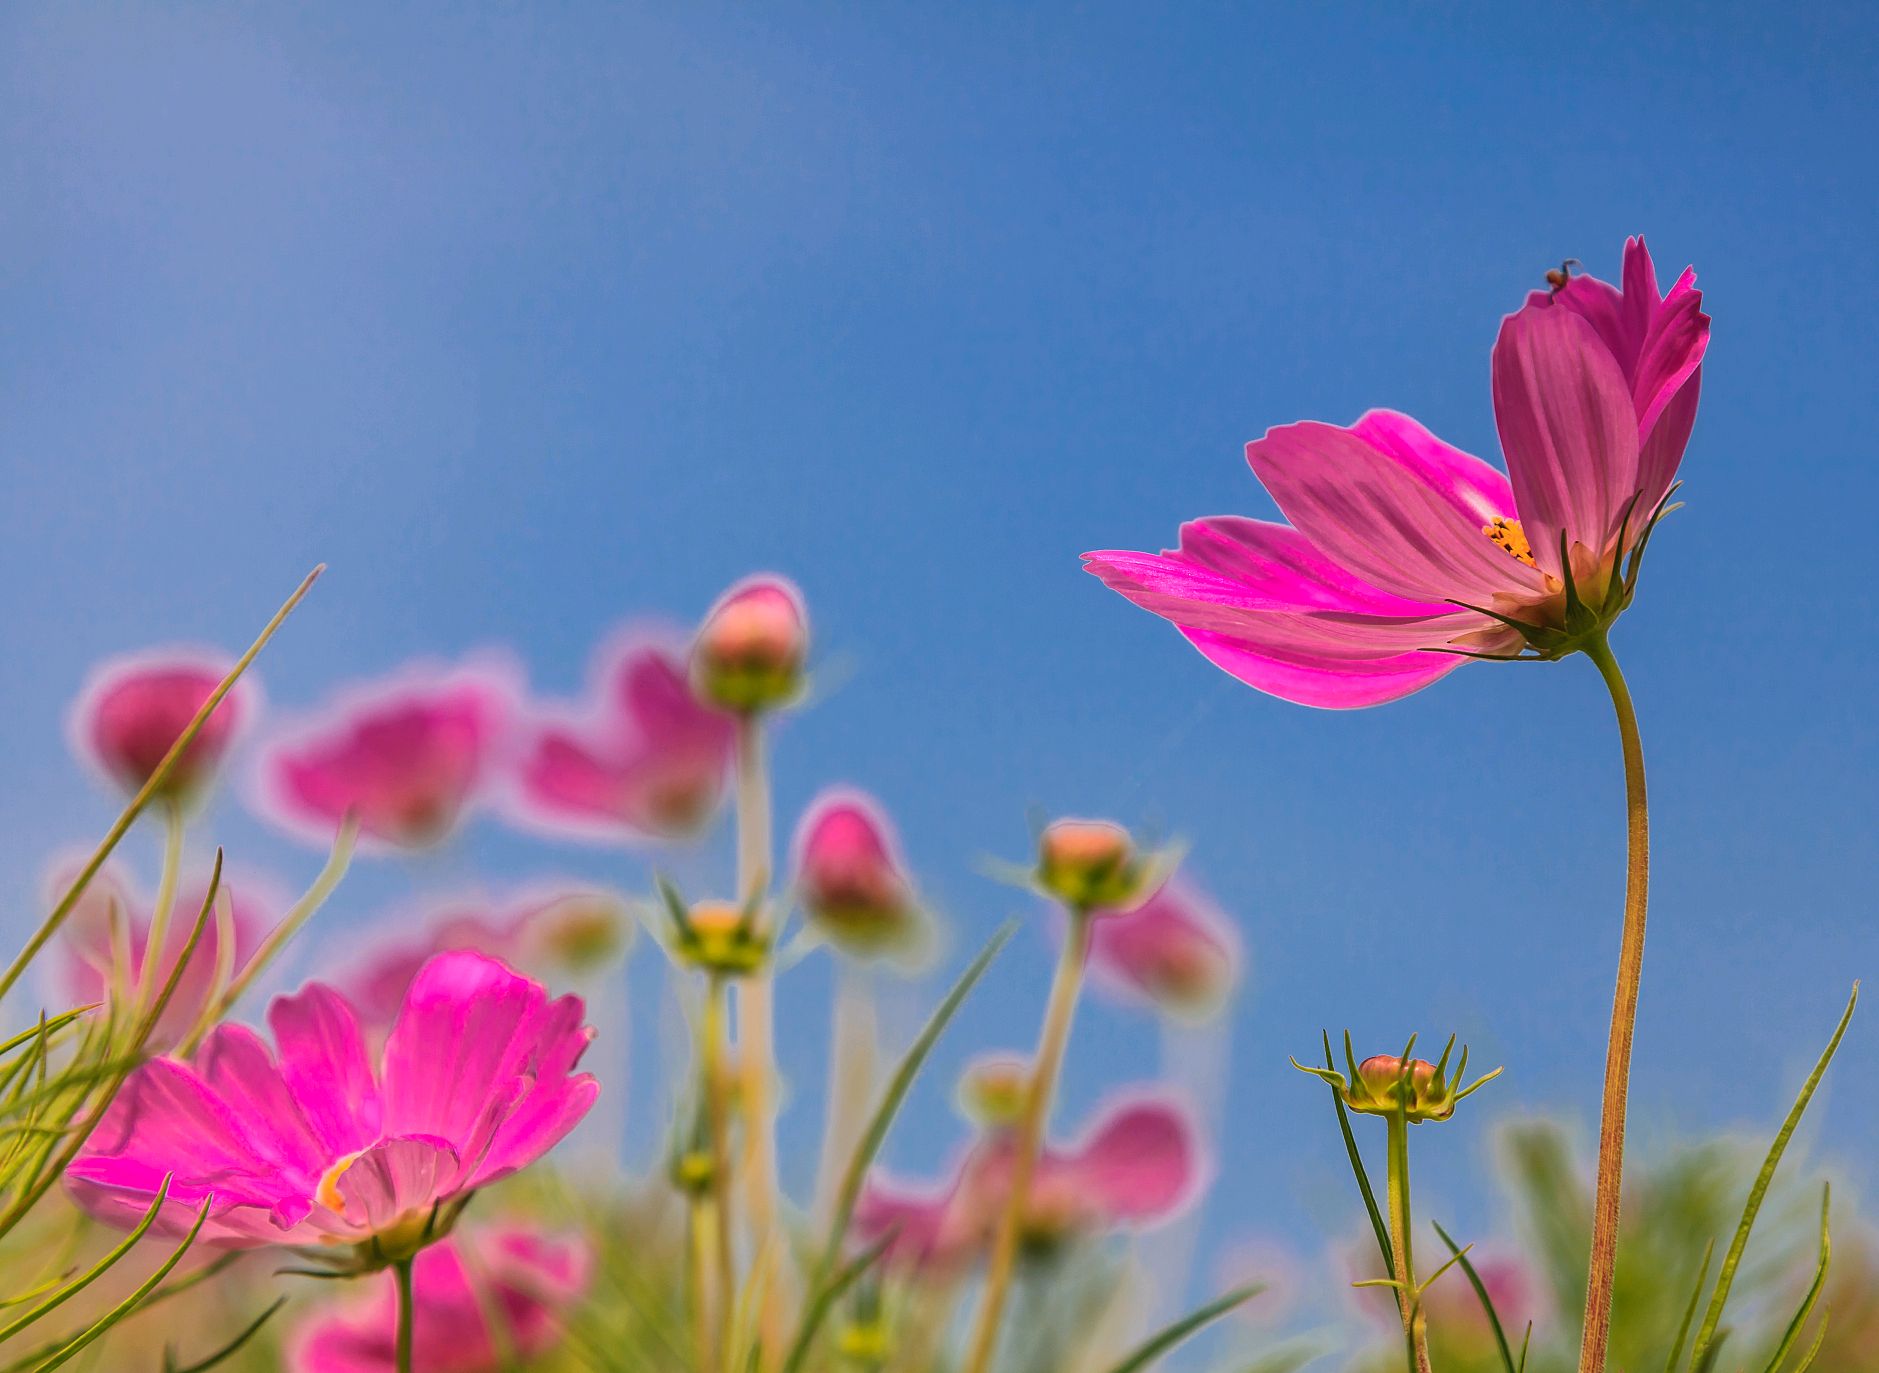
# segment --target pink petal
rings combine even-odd
[[[1238,976],[1241,943],[1233,926],[1216,906],[1187,881],[1176,876],[1132,911],[1104,914],[1090,925],[1089,968],[1097,982],[1127,1000],[1144,1001],[1194,1019],[1212,1014],[1222,1007]]]
[[[1637,422],[1619,365],[1587,320],[1567,310],[1531,305],[1504,320],[1493,354],[1493,395],[1497,422],[1524,528],[1537,564],[1556,575],[1560,568],[1561,535],[1600,556],[1607,550],[1639,486]]]
[[[1246,640],[1204,631],[1184,631],[1188,639],[1215,665],[1256,689],[1295,703],[1329,709],[1355,709],[1391,702],[1424,688],[1469,660],[1461,655],[1432,651],[1415,651],[1368,659],[1322,658],[1261,648]]]
[[[314,1130],[264,1042],[246,1026],[223,1023],[206,1037],[193,1062],[205,1082],[243,1122],[257,1152],[277,1164],[296,1190],[310,1194],[333,1157],[329,1144]]]
[[[1519,594],[1538,588],[1538,576],[1486,538],[1482,527],[1496,515],[1491,498],[1499,494],[1495,473],[1484,463],[1432,439],[1405,417],[1373,413],[1352,430],[1310,421],[1277,428],[1247,446],[1247,460],[1289,520],[1322,554],[1374,586],[1414,600],[1442,603],[1455,598],[1478,604],[1500,592]]]
[[[878,1172],[871,1175],[854,1211],[853,1226],[856,1241],[867,1246],[892,1236],[887,1253],[891,1262],[911,1267],[948,1267],[966,1257],[972,1245],[958,1223],[958,1176],[935,1188],[916,1188],[902,1185]]]
[[[1107,1111],[1088,1133],[1085,1142],[1067,1156],[1064,1164],[1073,1172],[1084,1196],[1114,1220],[1141,1222],[1166,1218],[1192,1197],[1202,1178],[1201,1150],[1197,1130],[1187,1113],[1168,1101],[1151,1099],[1129,1103]]]
[[[458,1156],[446,1141],[426,1136],[399,1136],[378,1142],[354,1159],[337,1181],[336,1189],[343,1204],[342,1213],[346,1221],[368,1233],[383,1232],[412,1213],[427,1210],[451,1191],[459,1170]]]
[[[361,1150],[380,1136],[384,1110],[357,1019],[346,1000],[330,987],[311,982],[297,995],[277,998],[269,1008],[268,1019],[278,1047],[280,1074],[330,1158]]]
[[[94,671],[70,712],[69,729],[76,750],[112,781],[133,792],[152,774],[225,675],[232,661],[216,651],[169,648],[112,660]],[[234,686],[200,728],[190,746],[171,772],[165,789],[175,793],[195,792],[212,774],[242,728],[259,710],[259,696],[251,678],[245,677]]]

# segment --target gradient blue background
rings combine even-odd
[[[833,694],[778,744],[780,808],[787,819],[824,779],[855,780],[886,797],[959,948],[1026,904],[973,872],[982,854],[1023,855],[1029,807],[1108,814],[1180,834],[1254,951],[1235,1041],[1210,1245],[1263,1233],[1308,1250],[1354,1222],[1323,1098],[1286,1065],[1329,1024],[1378,1049],[1456,1028],[1510,1071],[1456,1126],[1418,1136],[1432,1205],[1478,1230],[1498,1215],[1481,1178],[1496,1115],[1520,1107],[1590,1126],[1596,1106],[1621,886],[1620,775],[1610,712],[1590,665],[1469,669],[1401,705],[1345,716],[1302,710],[1244,690],[1077,570],[1084,548],[1164,545],[1185,516],[1272,512],[1239,450],[1268,424],[1395,405],[1472,450],[1495,454],[1486,359],[1498,318],[1568,254],[1612,278],[1625,234],[1647,232],[1666,277],[1694,261],[1716,326],[1684,495],[1617,641],[1643,712],[1655,808],[1654,903],[1634,1096],[1639,1150],[1721,1127],[1768,1129],[1875,953],[1874,310],[1875,13],[1869,7],[1677,6],[1572,18],[1528,8],[1057,6],[649,7],[7,8],[0,20],[0,711],[5,727],[0,864],[9,931],[30,920],[46,853],[97,833],[112,807],[67,758],[60,715],[91,662],[116,650],[179,639],[238,646],[314,561],[333,569],[262,666],[271,702],[290,711],[411,656],[510,645],[545,692],[574,690],[596,637],[622,617],[697,614],[725,581],[759,566],[790,571],[810,596]],[[1870,1183],[1879,1018],[1857,1022],[1818,1114],[1817,1150]],[[1028,933],[995,973],[942,1064],[1032,1036],[1049,946]],[[643,880],[640,860],[545,846],[482,824],[446,860],[452,880],[501,881],[559,869]],[[1144,1016],[1098,1009],[1078,1028],[1066,1120],[1118,1079],[1155,1070],[1159,1036]],[[785,999],[786,1050],[799,1086],[791,1146],[810,1138],[827,975],[812,970]],[[366,861],[323,920],[326,951],[437,873]],[[225,806],[214,828],[236,856],[303,882],[318,860]],[[938,1074],[893,1149],[905,1168],[934,1167],[955,1139]],[[659,1110],[637,1071],[625,1104],[648,1142]],[[644,946],[632,973],[641,1020],[660,1011]],[[683,862],[700,881],[725,867],[719,850]]]

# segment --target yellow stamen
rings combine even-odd
[[[331,1165],[322,1176],[314,1194],[317,1202],[336,1214],[343,1214],[345,1201],[338,1189],[339,1182],[364,1151],[359,1151],[344,1156]]]
[[[1536,565],[1530,545],[1519,521],[1498,517],[1482,527],[1482,532],[1492,541],[1517,560],[1529,566]]]

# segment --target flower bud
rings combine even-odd
[[[1049,824],[1040,840],[1037,879],[1043,889],[1073,909],[1085,911],[1101,908],[1128,908],[1140,893],[1144,879],[1144,866],[1127,830],[1111,821],[1064,819]]]
[[[613,893],[595,890],[573,892],[550,901],[528,916],[525,936],[529,951],[568,973],[588,972],[611,962],[627,947],[633,928],[624,902]]]
[[[795,586],[780,577],[762,575],[740,582],[721,597],[708,613],[698,631],[692,653],[693,685],[705,702],[741,713],[751,713],[785,704],[799,693],[809,643],[806,610]]]
[[[804,909],[833,942],[850,954],[875,954],[903,944],[915,933],[918,911],[911,885],[898,857],[890,823],[873,800],[862,793],[838,789],[825,792],[812,803],[799,828],[796,845],[796,883]]]
[[[1408,1056],[1415,1043],[1413,1036],[1401,1055],[1376,1055],[1356,1063],[1347,1034],[1344,1042],[1348,1076],[1331,1068],[1319,1068],[1293,1062],[1295,1066],[1331,1084],[1351,1111],[1367,1114],[1402,1117],[1410,1123],[1445,1120],[1452,1116],[1457,1103],[1502,1072],[1499,1067],[1464,1086],[1469,1050],[1464,1046],[1452,1077],[1447,1069],[1455,1041],[1452,1035],[1436,1063]]]
[[[717,976],[730,977],[746,976],[761,967],[770,953],[770,938],[757,928],[756,909],[719,901],[700,902],[674,918],[678,928],[675,948],[680,958],[694,967]]]
[[[156,657],[125,660],[107,665],[94,678],[74,710],[73,726],[79,745],[115,782],[131,792],[141,789],[225,675],[225,669],[207,656],[167,654]],[[249,707],[251,694],[238,685],[218,704],[164,780],[162,794],[180,799],[197,793],[218,767]]]
[[[960,1110],[969,1120],[988,1131],[1016,1125],[1022,1113],[1031,1082],[1030,1064],[1026,1059],[1013,1055],[995,1054],[981,1057],[970,1064],[962,1075],[957,1088],[957,1100]]]

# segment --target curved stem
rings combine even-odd
[[[413,1373],[413,1325],[414,1321],[413,1260],[408,1258],[394,1264],[397,1292],[397,1313],[395,1363],[397,1373]]]
[[[991,1363],[1015,1264],[1026,1203],[1073,1020],[1086,960],[1091,916],[1087,910],[1070,911],[1064,945],[1052,985],[1030,1086],[1018,1126],[1007,1198],[999,1224],[963,1373],[984,1373]]]
[[[732,1084],[725,1060],[727,990],[723,978],[713,975],[708,984],[703,1027],[703,1070],[712,1163],[710,1208],[714,1225],[713,1254],[716,1290],[714,1363],[719,1369],[730,1370],[733,1358],[731,1344],[737,1297],[729,1129]]]
[[[1609,1336],[1619,1217],[1628,1084],[1644,951],[1648,882],[1648,819],[1644,762],[1638,725],[1630,693],[1603,633],[1589,643],[1585,651],[1599,669],[1612,698],[1620,734],[1626,783],[1628,862],[1624,918],[1604,1081],[1592,1238],[1579,1373],[1604,1373]]]
[[[1388,1117],[1387,1201],[1399,1305],[1413,1373],[1430,1373],[1425,1322],[1414,1277],[1406,1115],[1400,1110]]]
[[[180,871],[186,822],[182,804],[173,796],[165,796],[162,805],[164,832],[163,856],[158,885],[137,977],[135,1009],[139,1016],[148,1008],[168,971],[164,966],[169,929]]]

